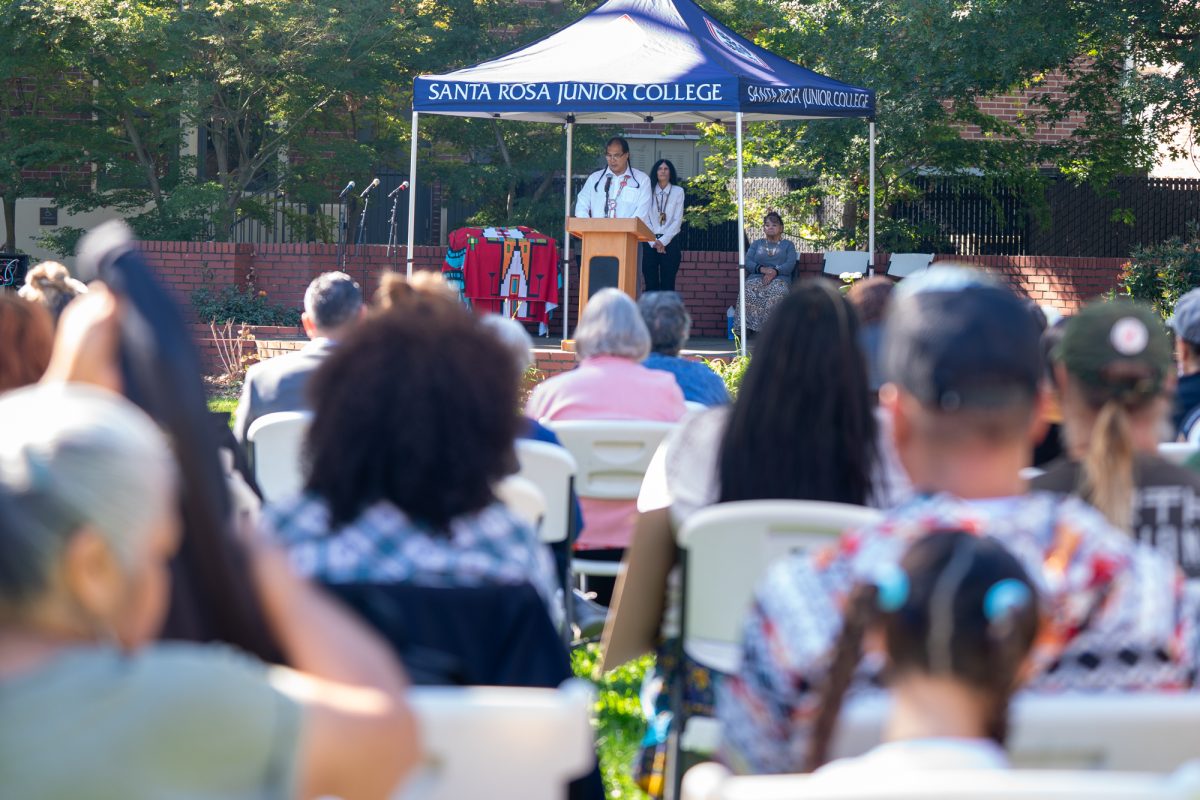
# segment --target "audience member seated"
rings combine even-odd
[[[1193,425],[1200,420],[1200,289],[1193,289],[1177,299],[1169,325],[1175,334],[1175,356],[1177,361],[1179,378],[1176,390],[1172,420],[1176,435],[1183,439],[1187,438]]]
[[[75,297],[88,291],[87,286],[71,276],[69,270],[59,262],[45,261],[36,265],[27,272],[24,284],[19,291],[20,297],[39,304],[48,311],[56,325],[63,310]]]
[[[285,544],[294,568],[302,575],[327,583],[406,583],[444,587],[531,583],[557,619],[556,584],[549,549],[493,495],[492,486],[517,468],[513,445],[520,421],[516,412],[518,375],[507,352],[466,309],[433,296],[417,294],[388,310],[376,312],[355,327],[315,373],[310,388],[315,414],[306,443],[310,469],[303,495],[264,509],[263,524],[269,534]]]
[[[522,324],[511,318],[500,314],[486,314],[479,318],[481,323],[507,350],[519,374],[524,377],[534,362],[531,337]],[[530,417],[522,416],[517,437],[559,445],[559,438],[549,429]],[[566,588],[570,556],[570,542],[564,541],[551,544],[561,587]],[[571,495],[576,533],[582,532],[584,523],[579,501],[572,489]]]
[[[16,293],[0,290],[0,342],[4,343],[0,354],[0,392],[34,383],[41,378],[50,360],[54,333],[54,324],[48,312],[40,304],[22,299]]]
[[[746,329],[750,333],[762,330],[774,308],[789,292],[798,258],[795,248],[791,241],[783,239],[784,226],[781,215],[773,211],[766,214],[763,220],[764,237],[753,242],[745,253],[745,297]],[[735,321],[735,330],[740,330],[740,316]]]
[[[867,364],[868,382],[871,391],[876,394],[883,382],[881,364],[884,319],[895,284],[893,280],[883,276],[876,276],[854,282],[847,293],[848,299],[857,312],[860,323],[860,339]]]
[[[850,781],[907,771],[954,769],[1001,769],[1010,766],[1005,751],[1009,701],[1020,684],[1039,625],[1036,589],[1018,560],[995,539],[976,533],[936,531],[916,540],[896,566],[868,577],[851,591],[845,605],[843,626],[834,647],[829,675],[822,686],[806,767],[826,780]],[[861,756],[826,763],[842,705],[865,651],[877,649],[871,642],[881,642],[885,657],[884,673],[893,704],[885,728],[885,742]]]
[[[804,766],[817,692],[827,681],[832,646],[843,626],[840,611],[857,578],[894,566],[908,546],[934,528],[988,532],[1014,553],[1044,593],[1046,627],[1032,666],[1032,686],[1042,690],[1172,688],[1190,686],[1195,672],[1195,621],[1183,605],[1183,577],[1171,560],[1136,542],[1080,499],[1043,492],[1028,494],[1020,473],[1044,424],[1037,411],[1042,370],[1037,326],[1016,295],[970,269],[935,267],[898,285],[888,317],[884,351],[885,383],[879,400],[892,419],[897,451],[919,495],[888,513],[882,523],[846,533],[838,545],[783,561],[766,576],[747,620],[740,671],[718,687],[718,715],[723,725],[722,757],[736,770],[752,773],[795,772]],[[878,677],[878,664],[866,664],[855,681]]]
[[[259,417],[276,412],[305,410],[311,407],[306,391],[312,375],[364,314],[362,293],[357,283],[344,272],[328,272],[320,275],[310,283],[305,293],[302,323],[305,332],[311,341],[301,350],[269,359],[253,366],[247,371],[242,394],[235,414],[234,431],[238,439],[244,442],[250,427]]]
[[[179,538],[175,460],[157,426],[136,407],[107,390],[75,384],[44,383],[0,396],[0,719],[0,767],[4,796],[24,799],[76,797],[313,797],[376,798],[386,796],[419,757],[416,729],[404,699],[405,678],[386,645],[345,611],[291,574],[281,554],[259,543],[252,554],[253,574],[270,622],[294,669],[269,667],[222,645],[152,644],[166,610],[170,579],[167,563],[175,554]]]
[[[675,422],[687,412],[683,395],[673,376],[641,365],[650,352],[650,335],[633,300],[616,289],[604,289],[592,296],[575,332],[579,367],[569,372],[554,376],[535,387],[526,406],[526,415],[540,421],[587,420],[646,420]],[[582,503],[588,528],[575,547],[586,552],[587,559],[618,561],[631,538],[636,509],[635,501],[583,498]],[[607,606],[612,590],[612,579],[591,578],[587,586],[596,592],[598,601]]]
[[[1046,433],[1033,449],[1032,466],[1042,469],[1063,455],[1063,417],[1060,398],[1055,386],[1053,353],[1061,340],[1068,318],[1061,317],[1042,332],[1041,341],[1044,366],[1044,384],[1042,416],[1047,425]]]
[[[714,409],[689,418],[667,441],[663,473],[648,474],[638,503],[641,510],[606,635],[606,643],[617,626],[642,626],[647,643],[660,630],[657,671],[651,682],[684,680],[685,703],[697,713],[712,715],[712,686],[720,679],[693,663],[676,664],[681,575],[673,566],[679,558],[674,535],[692,513],[716,502],[769,499],[806,499],[864,505],[872,501],[877,467],[875,419],[870,401],[855,315],[844,297],[826,281],[805,281],[781,301],[761,335],[733,407]],[[670,728],[669,691],[661,691],[640,764],[639,782],[647,792],[661,786],[654,753],[665,751]],[[627,591],[630,597],[661,596],[662,618],[649,619],[643,602],[622,603]]]
[[[374,296],[374,302],[377,308],[388,309],[412,299],[414,295],[425,295],[439,297],[460,306],[462,301],[456,290],[447,283],[440,272],[422,270],[416,272],[410,277],[393,272],[384,272],[380,279],[380,284]]]
[[[729,395],[722,379],[705,364],[678,356],[689,337],[692,321],[679,294],[672,291],[655,291],[644,293],[638,301],[638,308],[649,331],[651,340],[651,353],[642,364],[646,367],[671,373],[675,378],[686,400],[709,406],[729,404]]]
[[[1076,494],[1099,509],[1112,524],[1176,560],[1190,578],[1200,577],[1200,474],[1157,456],[1157,445],[1170,408],[1170,378],[1173,367],[1171,345],[1156,313],[1148,306],[1129,301],[1094,302],[1070,320],[1054,353],[1056,380],[1063,411],[1068,455],[1046,467],[1046,473],[1032,480],[1035,489]]]

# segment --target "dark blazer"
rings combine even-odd
[[[324,587],[342,600],[385,637],[405,663],[413,683],[427,685],[487,685],[554,688],[572,676],[569,656],[536,590],[528,584],[463,588],[426,587],[407,584],[328,584]],[[597,766],[587,775],[570,783],[568,800],[603,800],[603,787]]]
[[[247,372],[241,397],[235,414],[234,433],[239,441],[244,442],[250,425],[260,417],[273,412],[307,410],[311,408],[306,394],[308,382],[315,371],[334,348],[336,344],[328,339],[321,338],[310,341],[302,350],[272,358],[252,366]]]

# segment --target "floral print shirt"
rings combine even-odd
[[[1194,683],[1197,660],[1195,599],[1184,591],[1184,577],[1171,561],[1109,525],[1099,512],[1077,499],[1038,491],[1021,497],[968,501],[945,495],[917,497],[889,513],[880,524],[844,534],[836,545],[808,554],[798,554],[774,567],[759,589],[744,631],[743,660],[739,672],[718,686],[717,711],[723,726],[722,758],[736,771],[751,773],[797,772],[803,767],[809,723],[817,711],[818,694],[841,623],[841,608],[850,590],[887,563],[898,563],[909,543],[932,530],[960,530],[997,537],[1021,560],[1042,595],[1043,627],[1033,654],[1033,690],[1187,688]],[[851,692],[867,690],[880,681],[881,657],[870,654],[860,666]]]

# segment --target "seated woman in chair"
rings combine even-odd
[[[82,384],[40,384],[0,396],[0,739],[0,794],[14,798],[113,797],[134,798],[283,798],[333,795],[346,798],[387,797],[418,757],[416,731],[405,699],[406,679],[385,644],[354,618],[290,572],[281,554],[260,542],[250,550],[251,572],[271,631],[295,669],[273,668],[226,646],[155,642],[172,591],[168,562],[175,556],[180,536],[175,459],[161,431],[149,417],[115,393]]]
[[[748,331],[757,332],[763,329],[772,311],[790,290],[798,257],[794,244],[782,238],[784,228],[781,215],[773,211],[766,214],[763,220],[764,237],[753,242],[745,254],[746,277],[745,291],[746,327]],[[740,330],[740,320],[735,325],[735,330]]]
[[[526,407],[527,416],[542,422],[572,420],[642,420],[675,422],[686,414],[685,397],[671,374],[643,366],[641,362],[650,354],[651,337],[634,301],[617,289],[605,289],[592,296],[576,330],[578,368],[551,378],[534,388]],[[582,498],[587,529],[575,546],[590,559],[618,561],[630,541],[636,509],[634,501]],[[605,605],[611,592],[612,579],[589,580],[589,589],[596,590],[598,601]]]
[[[518,371],[503,347],[468,310],[435,294],[415,291],[392,307],[366,317],[314,375],[310,387],[315,415],[307,438],[308,476],[300,497],[264,509],[264,524],[269,534],[283,542],[297,571],[325,583],[408,583],[427,586],[461,587],[529,583],[541,594],[553,618],[557,618],[556,582],[550,552],[531,529],[495,499],[492,486],[517,468],[513,445],[521,419],[516,415]]]
[[[626,568],[605,633],[605,668],[639,653],[626,650],[613,657],[607,652],[618,629],[624,642],[637,641],[645,650],[657,642],[659,679],[684,681],[683,701],[693,713],[712,714],[714,675],[690,663],[678,663],[680,578],[674,534],[691,514],[717,502],[776,499],[815,500],[867,506],[876,500],[878,479],[877,432],[854,312],[844,297],[826,281],[804,281],[781,302],[762,333],[733,407],[720,407],[692,416],[672,435],[648,471],[638,503],[641,512],[625,562]],[[671,715],[667,702],[669,693],[662,690],[639,777],[643,787],[655,795],[661,787],[661,758],[655,768],[654,750],[665,751]]]

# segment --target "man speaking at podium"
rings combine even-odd
[[[628,142],[622,137],[612,137],[606,144],[606,167],[590,175],[578,195],[575,207],[575,216],[587,218],[641,218],[648,215],[652,201],[652,182],[647,174],[631,167]]]

